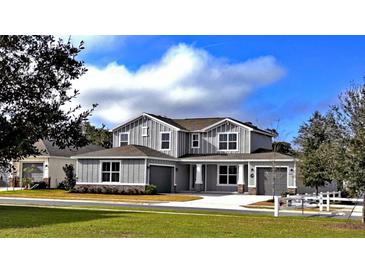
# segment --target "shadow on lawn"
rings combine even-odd
[[[118,212],[106,211],[74,209],[46,208],[42,208],[22,206],[0,206],[0,229],[17,228],[28,228],[39,227],[47,225],[66,223],[74,223],[95,220],[108,219],[116,217],[120,218],[122,214],[127,214],[127,212]]]

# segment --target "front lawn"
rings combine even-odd
[[[0,237],[365,237],[365,228],[357,221],[346,222],[344,220],[321,218],[285,217],[276,218],[269,216],[242,215],[215,213],[200,212],[190,213],[186,211],[170,211],[114,208],[110,209],[97,207],[93,208],[59,208],[23,206],[0,206]]]
[[[48,190],[27,190],[5,191],[0,191],[0,197],[10,197],[33,198],[58,199],[75,200],[98,200],[102,201],[123,202],[164,202],[176,201],[181,202],[202,199],[198,196],[191,195],[173,194],[144,195],[124,195],[102,194],[76,193],[70,193],[64,190],[52,189],[51,190],[47,189]]]

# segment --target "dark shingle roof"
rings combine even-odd
[[[230,119],[242,125],[249,127],[265,134],[270,134],[272,133],[262,129],[258,127],[249,122],[244,122],[234,119],[230,117],[219,117],[197,118],[174,119],[163,116],[147,113],[145,113],[153,117],[171,125],[183,130],[192,131],[196,131],[201,130],[214,124],[225,119]]]
[[[246,153],[216,154],[200,154],[190,155],[192,154],[182,156],[181,159],[188,160],[243,160],[273,160],[274,158],[274,153],[272,152],[264,152],[260,153]],[[291,160],[295,159],[294,157],[287,155],[279,153],[275,153],[275,160]]]
[[[106,149],[87,153],[81,154],[76,155],[76,159],[78,157],[113,157],[154,157],[159,158],[174,159],[174,158],[161,152],[155,150],[144,146],[136,145],[125,145],[127,146],[115,147],[110,149]]]
[[[47,140],[39,140],[35,145],[37,148],[41,153],[41,155],[53,156],[64,157],[70,157],[81,153],[85,153],[100,150],[104,148],[101,146],[91,144],[78,149],[72,149],[68,148],[62,149],[57,146],[52,144],[53,143]]]

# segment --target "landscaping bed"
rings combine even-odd
[[[44,190],[27,190],[5,191],[0,192],[0,197],[7,197],[30,198],[59,199],[72,200],[96,200],[100,201],[123,202],[134,202],[138,203],[147,202],[149,203],[154,202],[156,203],[161,202],[169,202],[173,201],[182,202],[196,200],[202,198],[194,195],[172,194],[140,195],[100,194],[80,193],[74,193],[68,192],[64,190],[54,189],[46,189]]]

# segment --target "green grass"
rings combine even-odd
[[[202,198],[195,195],[173,194],[144,195],[125,195],[103,194],[77,193],[71,193],[64,190],[54,189],[46,189],[44,190],[27,190],[5,191],[0,192],[0,197],[7,197],[30,198],[60,199],[73,200],[97,200],[102,201],[125,202],[133,202],[137,203],[148,202],[152,203],[177,201],[182,202],[196,200]]]
[[[187,211],[178,211],[178,215],[171,211],[164,211],[167,213],[158,213],[162,210],[148,210],[121,208],[59,208],[23,206],[0,206],[0,237],[365,237],[365,229],[356,221],[346,222],[342,220],[321,218],[283,217],[277,218],[266,216],[241,215],[200,212],[202,215],[192,215]]]

